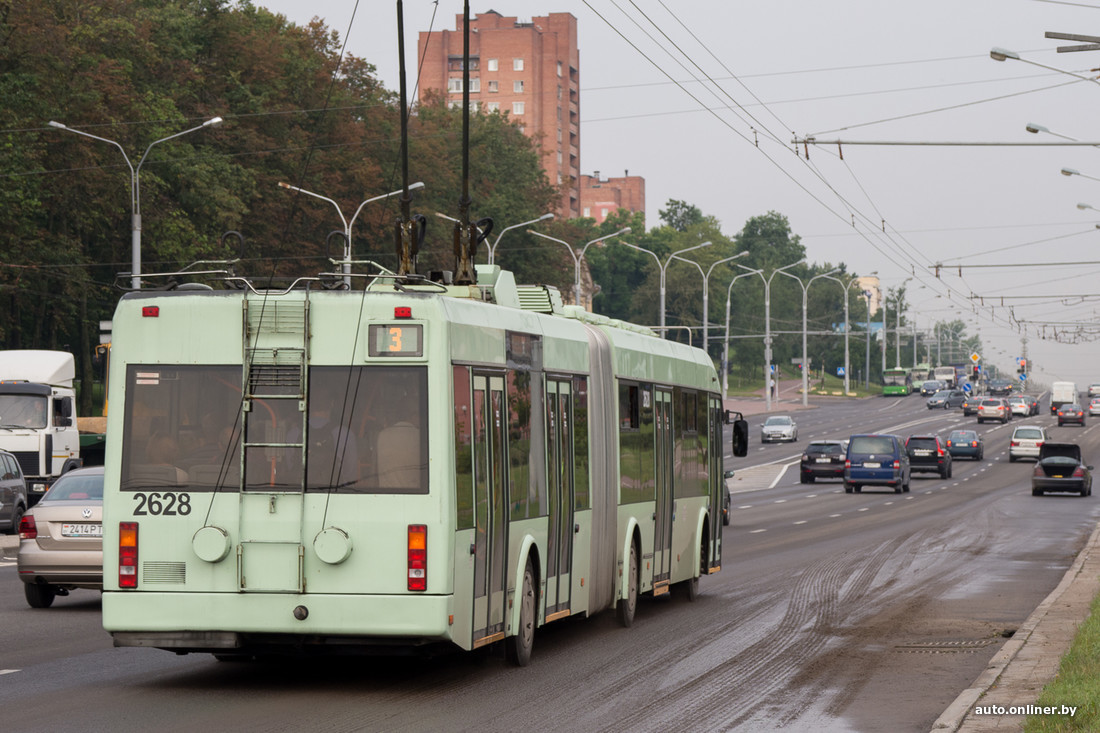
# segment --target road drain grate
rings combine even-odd
[[[976,640],[916,642],[896,645],[893,649],[898,652],[909,653],[936,654],[973,652],[994,643],[996,639],[982,639]]]

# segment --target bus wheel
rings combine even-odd
[[[48,584],[38,583],[26,583],[24,587],[26,600],[32,608],[49,608],[52,604],[56,595],[56,589]]]
[[[525,569],[521,594],[519,601],[519,627],[516,634],[508,639],[506,646],[507,659],[513,664],[521,667],[529,665],[533,643],[535,620],[535,584],[534,573],[530,559],[528,558]]]
[[[700,575],[694,577],[682,583],[686,598],[689,602],[693,602],[697,600],[700,594],[699,586],[700,582],[700,577],[708,563],[707,550],[707,544],[705,538],[701,543],[699,571]]]
[[[627,598],[618,600],[616,611],[619,622],[624,627],[632,627],[637,605],[638,589],[638,561],[636,544],[631,541],[627,573],[627,577],[623,579],[627,584]]]

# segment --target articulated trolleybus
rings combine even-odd
[[[676,585],[693,599],[701,575],[718,571],[721,563],[722,426],[738,415],[722,410],[715,369],[704,352],[563,304],[555,288],[516,285],[510,272],[480,264],[470,285],[395,275],[379,268],[361,289],[326,289],[313,277],[283,291],[258,288],[241,278],[126,294],[113,317],[112,394],[105,478],[103,619],[116,644],[215,654],[219,658],[308,650],[364,651],[376,647],[473,649],[501,641],[513,662],[528,662],[535,628],[561,618],[614,608],[623,626],[632,624],[639,594],[663,595]],[[734,452],[744,456],[745,421],[734,420]]]

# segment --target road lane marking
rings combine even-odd
[[[0,669],[0,675],[15,673],[21,671],[20,669]]]
[[[760,533],[768,531],[765,529],[755,529],[757,530],[752,530],[748,532],[751,534]]]
[[[869,507],[864,507],[857,510],[861,512],[862,512],[870,510],[869,509]]]
[[[836,514],[829,515],[829,518],[837,518],[842,516],[842,514],[838,514],[840,513]]]
[[[808,520],[801,520],[793,523],[795,525],[801,525],[807,523]]]
[[[743,505],[736,508],[740,509],[748,509],[753,507],[753,505]]]

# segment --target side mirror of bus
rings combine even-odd
[[[739,457],[743,457],[747,455],[748,447],[748,437],[749,433],[747,421],[743,417],[742,413],[731,411],[725,412],[726,423],[732,425],[732,451],[734,456]]]

